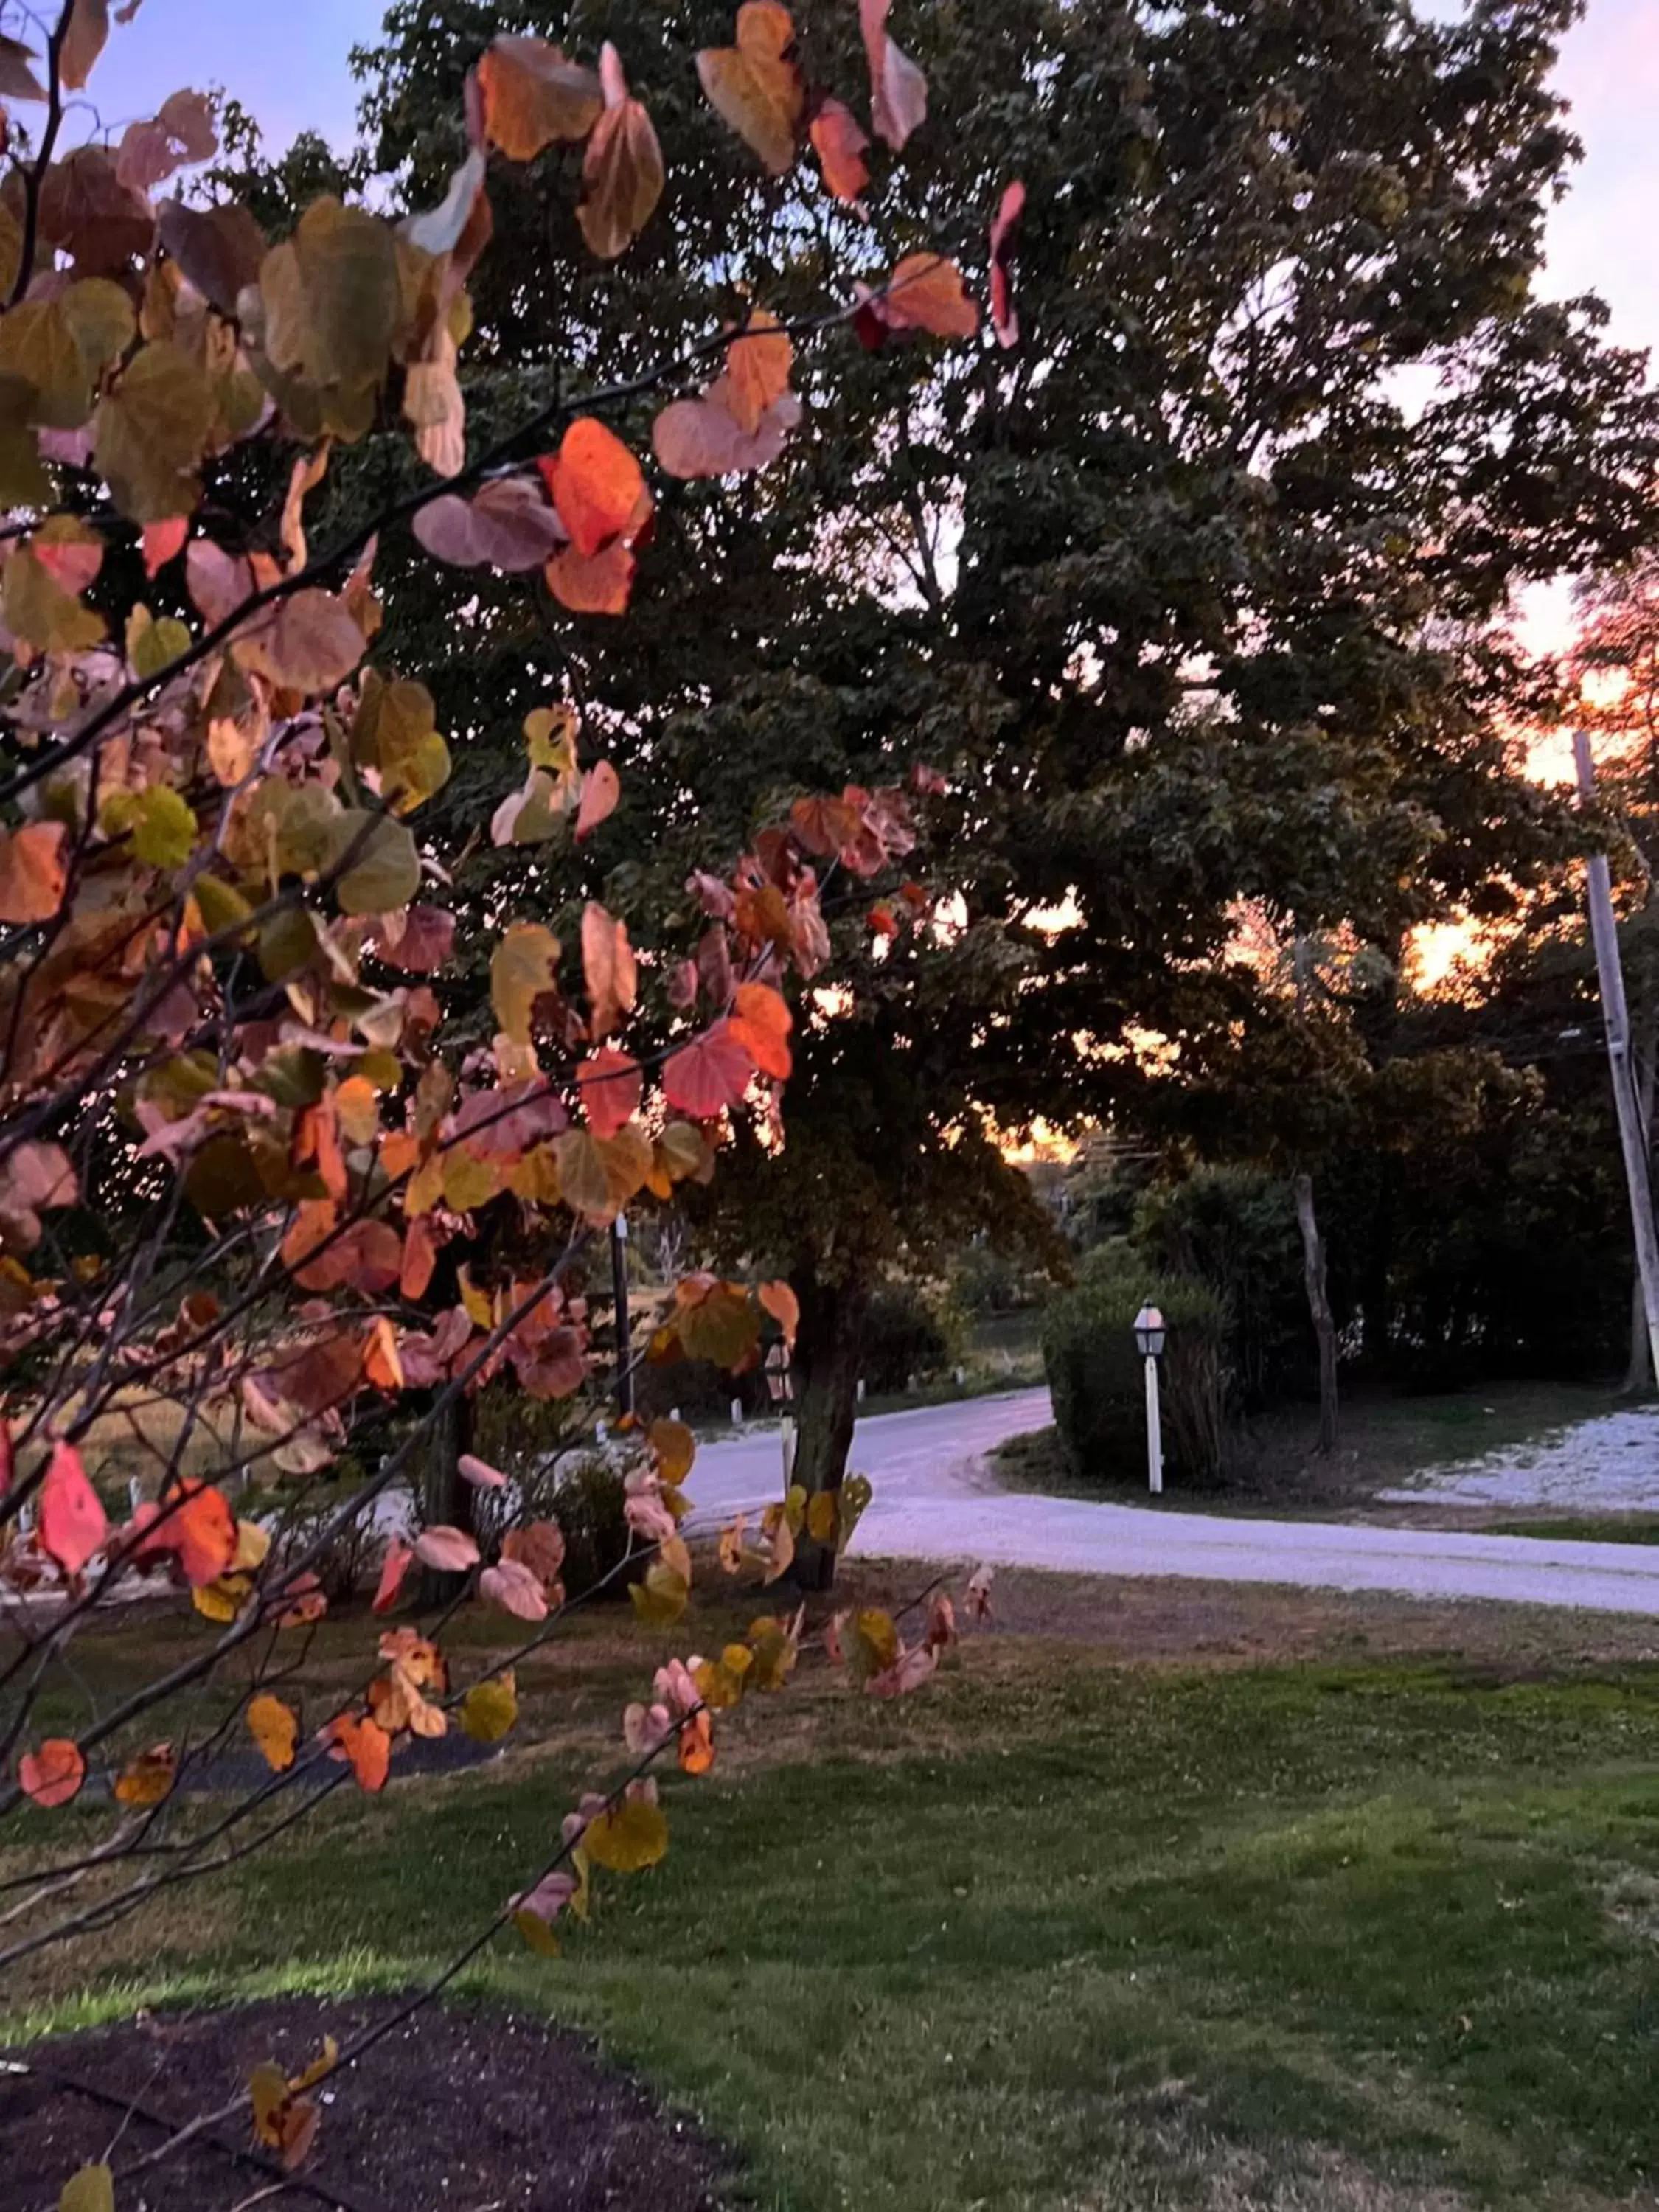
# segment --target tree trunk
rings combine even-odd
[[[459,1458],[471,1447],[474,1412],[473,1401],[463,1394],[454,1398],[430,1425],[422,1457],[418,1502],[422,1526],[447,1525],[471,1531],[471,1488],[459,1474]],[[417,1599],[422,1608],[442,1606],[459,1591],[463,1577],[422,1566]]]
[[[862,1284],[831,1284],[799,1273],[791,1279],[801,1308],[792,1369],[796,1439],[792,1480],[812,1498],[823,1492],[838,1496],[846,1470],[856,1415],[858,1383],[867,1292]],[[802,1593],[823,1591],[832,1587],[836,1561],[836,1545],[815,1541],[804,1528],[798,1537],[791,1578]]]
[[[1292,1191],[1304,1250],[1305,1282],[1310,1316],[1318,1347],[1320,1412],[1317,1450],[1322,1455],[1334,1449],[1338,1433],[1338,1392],[1336,1336],[1328,1300],[1325,1247],[1316,1218],[1312,1176],[1299,1171],[1292,1177]]]

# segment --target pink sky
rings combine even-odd
[[[1613,308],[1613,333],[1624,343],[1659,345],[1659,13],[1656,0],[1590,0],[1588,15],[1566,40],[1559,75],[1587,154],[1572,194],[1551,220],[1549,289],[1564,292],[1597,289]],[[351,44],[374,37],[384,0],[145,0],[136,21],[112,34],[122,50],[123,100],[146,110],[180,84],[222,84],[259,117],[274,149],[308,125],[339,143],[352,133],[356,94],[346,65]],[[1436,13],[1449,12],[1449,0],[1429,0]]]

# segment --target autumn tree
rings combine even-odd
[[[434,1425],[486,1386],[576,1404],[596,1378],[583,1256],[619,1212],[716,1176],[732,1132],[753,1116],[778,1133],[798,987],[832,988],[820,843],[788,811],[705,873],[704,902],[729,905],[720,972],[680,988],[695,933],[639,935],[553,872],[493,890],[465,948],[485,979],[481,996],[455,976],[458,905],[476,844],[434,805],[467,740],[385,629],[377,560],[412,547],[467,580],[535,571],[547,620],[628,606],[662,492],[718,449],[725,475],[760,470],[797,422],[790,372],[857,313],[948,341],[977,319],[957,267],[935,252],[883,273],[866,297],[826,264],[815,300],[655,319],[648,267],[629,275],[647,343],[554,354],[480,346],[471,299],[520,173],[544,164],[592,259],[619,269],[652,228],[672,167],[617,45],[494,38],[456,88],[455,161],[430,202],[396,216],[324,191],[247,197],[194,181],[220,149],[213,103],[187,90],[121,130],[69,148],[64,120],[113,35],[97,92],[119,113],[118,41],[138,37],[98,0],[66,0],[38,49],[0,36],[0,88],[39,118],[0,181],[3,689],[0,690],[0,1814],[29,1845],[0,1923],[0,1965],[117,1923],[292,1826],[340,1786],[381,1790],[403,1745],[459,1726],[493,1741],[514,1723],[514,1665],[590,1592],[566,1593],[558,1525],[516,1516],[508,1478],[475,1456],[459,1471],[499,1502],[490,1547],[446,1522],[405,1537],[388,1514]],[[628,1766],[573,1808],[559,1839],[407,2011],[510,1921],[539,1949],[599,1869],[649,1865],[667,1845],[650,1768],[662,1754],[707,1771],[715,1713],[789,1676],[804,1623],[765,1613],[716,1660],[671,1660],[623,1719]],[[625,792],[601,702],[547,684],[521,719],[514,772],[490,808],[518,842],[581,853]],[[315,1570],[331,1541],[367,1516],[378,1532],[377,1614],[404,1607],[416,1561],[459,1578],[444,1605],[366,1633],[362,1680],[306,1711],[283,1688],[327,1602]],[[686,1607],[688,1431],[666,1420],[626,1437],[635,1608],[663,1629]],[[79,1711],[70,1646],[133,1593],[177,1599],[198,1639],[186,1656],[65,1727],[44,1701]],[[798,1318],[787,1285],[682,1278],[653,1349],[742,1365]],[[826,1632],[856,1683],[883,1696],[925,1680],[953,1623],[941,1599],[915,1642],[876,1613]],[[302,2157],[319,2115],[308,2091],[359,2043],[294,2081],[260,2068],[245,2094],[173,2137],[243,2112],[281,2165]],[[908,796],[881,785],[843,802],[870,894],[900,896]],[[441,1632],[461,1604],[509,1616],[518,1645],[453,1680]],[[751,1543],[728,1531],[721,1565],[776,1581],[804,1517],[778,1506]],[[296,1534],[294,1516],[389,1407],[364,1484]],[[252,1792],[192,1794],[221,1747],[251,1737],[270,1772]],[[878,130],[895,84],[918,100],[921,80],[875,27],[867,58]],[[782,9],[765,7],[772,68],[801,87],[789,144],[807,140],[805,81]],[[730,54],[713,47],[682,70],[738,126]],[[126,1436],[135,1494],[115,1495],[109,1442]],[[64,2203],[108,2203],[110,2175],[94,2172]],[[649,445],[620,434],[649,394]]]

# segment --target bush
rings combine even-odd
[[[1169,1331],[1163,1365],[1163,1426],[1166,1474],[1194,1484],[1214,1480],[1221,1471],[1225,1426],[1227,1319],[1222,1303],[1206,1285],[1190,1279],[1151,1273],[1122,1242],[1097,1249],[1085,1261],[1078,1286],[1053,1303],[1044,1318],[1042,1348],[1060,1439],[1076,1474],[1103,1481],[1135,1477],[1146,1463],[1143,1367],[1133,1342],[1133,1324],[1141,1304],[1148,1298],[1162,1309]]]
[[[504,1463],[509,1480],[505,1488],[475,1492],[472,1503],[474,1529],[487,1553],[493,1551],[507,1528],[524,1521],[549,1518],[558,1523],[567,1542],[563,1580],[570,1596],[580,1596],[607,1576],[617,1577],[608,1590],[620,1596],[630,1577],[617,1573],[630,1549],[630,1533],[625,1517],[625,1468],[631,1455],[628,1448],[617,1444],[586,1443]]]
[[[870,1390],[877,1394],[903,1391],[911,1376],[924,1377],[943,1374],[958,1363],[963,1354],[960,1321],[917,1283],[900,1279],[882,1285],[872,1293],[865,1320],[861,1371]]]
[[[1159,1275],[1196,1278],[1215,1292],[1224,1310],[1227,1329],[1225,1361],[1231,1385],[1247,1412],[1305,1395],[1316,1387],[1315,1343],[1309,1318],[1300,1240],[1289,1187],[1284,1178],[1244,1165],[1201,1166],[1182,1182],[1160,1184],[1145,1193],[1137,1210],[1133,1234],[1135,1249]]]

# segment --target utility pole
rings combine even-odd
[[[1646,1129],[1642,1119],[1638,1087],[1632,1059],[1629,1021],[1610,886],[1610,873],[1605,855],[1593,853],[1587,861],[1588,901],[1615,1103],[1653,1374],[1659,1379],[1659,1234],[1656,1234]],[[1574,756],[1580,795],[1587,800],[1594,796],[1595,774],[1588,735],[1581,729],[1573,732]]]

